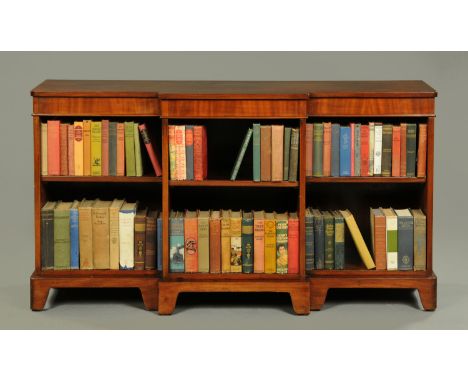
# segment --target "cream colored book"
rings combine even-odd
[[[119,265],[121,269],[134,269],[134,220],[137,208],[137,203],[124,203],[119,212]]]
[[[92,217],[92,208],[96,200],[83,200],[78,207],[79,223],[79,235],[80,265],[80,269],[93,269],[93,240]]]
[[[231,234],[230,230],[231,230],[230,220],[231,216],[230,217],[231,210],[222,210],[221,213],[221,269],[222,273],[230,273],[231,269],[230,257],[231,255]]]
[[[114,199],[109,209],[109,228],[110,238],[109,242],[110,254],[110,269],[119,270],[119,261],[120,257],[119,252],[120,245],[119,236],[119,214],[120,210],[124,203],[124,200]]]
[[[398,220],[397,216],[392,208],[380,208],[386,218],[386,240],[387,270],[398,270]]]

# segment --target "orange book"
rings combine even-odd
[[[91,120],[84,120],[83,123],[83,176],[91,176]]]
[[[323,125],[324,130],[323,141],[323,176],[327,177],[331,176],[331,122],[324,122]]]
[[[101,153],[102,157],[101,162],[101,175],[104,176],[108,176],[109,174],[109,120],[102,120],[101,129]]]
[[[221,228],[220,211],[211,211],[209,222],[209,267],[210,273],[221,273]]]
[[[193,127],[193,152],[194,180],[202,180],[206,179],[208,174],[207,149],[207,133],[206,126],[200,126],[198,125]],[[177,166],[175,169],[175,176],[180,177],[180,176],[177,172]],[[177,157],[177,162],[179,159]],[[175,141],[175,134],[174,139]]]
[[[74,125],[70,124],[68,126],[68,134],[67,132],[68,140],[68,174],[72,176],[76,175],[75,174],[74,161]]]
[[[124,123],[117,123],[117,135],[116,142],[117,140],[116,165],[116,176],[125,176],[125,130]]]
[[[68,125],[66,124],[60,124],[59,135],[60,143],[60,175],[65,176],[69,175],[68,174]]]
[[[198,227],[197,211],[186,211],[184,221],[184,239],[185,247],[184,251],[185,257],[185,271],[190,273],[194,272],[198,272]]]
[[[288,221],[288,273],[296,274],[299,273],[299,221],[297,213],[290,213]]]
[[[370,219],[371,235],[373,254],[376,270],[386,270],[387,268],[386,236],[387,235],[386,226],[386,218],[383,212],[378,208],[370,208]]]
[[[74,163],[74,176],[83,176],[83,125],[82,121],[75,121],[74,124]]]
[[[400,156],[401,140],[400,136],[401,132],[401,127],[399,126],[393,126],[392,137],[392,166],[391,164],[392,172],[392,176],[397,177],[401,176],[400,175]]]
[[[417,177],[426,177],[426,164],[427,142],[427,124],[419,124],[419,136],[418,141],[417,164]]]
[[[406,136],[407,124],[403,122],[400,126],[400,176],[406,176]]]
[[[60,121],[56,120],[48,120],[47,123],[47,165],[48,175],[53,175],[55,176],[60,175]]]
[[[306,124],[306,177],[311,177],[313,174],[313,123],[310,123]]]

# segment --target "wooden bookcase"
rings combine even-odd
[[[35,214],[35,270],[31,277],[31,310],[43,310],[50,288],[68,288],[131,287],[140,289],[146,308],[170,315],[175,307],[178,294],[182,292],[284,292],[290,294],[295,314],[307,314],[312,310],[320,310],[330,288],[417,288],[424,310],[436,309],[436,278],[432,268],[434,113],[436,91],[422,81],[305,81],[301,82],[181,81],[99,81],[47,80],[32,90],[33,104]],[[40,209],[47,200],[122,197],[160,207],[163,220],[163,271],[86,270],[46,271],[41,269],[40,236]],[[300,261],[298,274],[175,274],[169,272],[169,210],[186,208],[214,209],[231,208],[297,211],[300,219]],[[369,207],[388,206],[399,208],[421,208],[427,214],[427,271],[386,271],[366,270],[362,267],[349,265],[346,270],[305,270],[305,209],[310,206],[325,209],[351,208],[360,226],[369,225]],[[427,123],[427,178],[358,177],[348,178],[305,178],[305,126],[307,122],[329,120],[344,122],[366,120]],[[149,128],[161,131],[159,145],[163,171],[160,179],[149,173],[141,177],[79,177],[41,176],[40,162],[40,123],[49,119],[71,120],[88,118],[131,119],[145,122]],[[275,121],[300,129],[299,173],[297,182],[252,182],[251,159],[247,153],[237,181],[229,181],[229,174],[246,128],[257,122]],[[205,181],[169,181],[168,124],[179,123],[204,124],[208,129],[209,176]]]

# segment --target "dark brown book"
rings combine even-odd
[[[211,211],[209,223],[209,247],[210,269],[210,273],[221,273],[221,228],[220,211]]]
[[[156,228],[157,224],[158,212],[157,210],[151,210],[146,217],[145,238],[145,269],[151,270],[156,268],[156,256],[157,242],[156,244],[157,237],[157,233]]]
[[[260,131],[260,154],[261,158],[260,162],[261,172],[260,170],[261,176],[261,181],[271,181],[271,126],[261,126]]]
[[[417,157],[417,177],[426,177],[426,164],[427,142],[427,124],[419,124],[418,146]]]
[[[382,176],[387,176],[387,177],[391,176],[392,158],[392,139],[393,125],[383,125],[382,134],[382,155],[381,170]]]
[[[145,246],[146,240],[146,217],[148,212],[148,208],[144,208],[137,211],[134,220],[134,270],[145,270],[145,262],[146,250]]]

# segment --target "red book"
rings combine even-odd
[[[361,125],[360,130],[360,138],[361,148],[360,159],[361,157],[360,166],[360,172],[361,176],[369,176],[369,126],[367,125]]]
[[[68,124],[60,124],[59,135],[60,143],[60,175],[65,176],[69,175],[68,174],[68,149],[67,151],[68,143]]]
[[[397,177],[401,176],[400,175],[400,155],[401,135],[400,137],[401,130],[400,126],[393,126],[392,137],[392,176]]]
[[[68,174],[72,176],[76,175],[75,174],[74,152],[75,132],[75,128],[73,124],[69,124],[68,127],[68,145],[67,143],[68,149]]]
[[[202,180],[207,178],[207,141],[206,126],[194,126],[193,130],[194,140],[194,180]]]
[[[124,123],[118,123],[117,126],[117,154],[116,175],[119,176],[124,176],[125,174],[125,134]]]
[[[102,160],[101,175],[104,176],[108,176],[109,174],[109,120],[102,120],[101,129],[101,140]]]
[[[324,130],[323,141],[323,176],[327,176],[327,177],[331,176],[331,122],[327,122],[329,123],[323,123]]]
[[[156,156],[155,152],[153,148],[152,141],[149,136],[148,131],[145,124],[140,124],[139,126],[139,130],[151,161],[156,176],[161,176],[162,174],[161,167],[159,162]]]
[[[296,274],[299,273],[299,221],[297,213],[290,213],[288,221],[288,273]]]
[[[48,175],[56,176],[60,175],[60,121],[56,120],[48,120],[47,123],[47,161]]]
[[[427,142],[427,124],[419,124],[418,150],[417,155],[417,177],[426,177],[426,164]]]
[[[311,177],[313,174],[313,166],[312,168],[313,162],[313,125],[312,123],[308,123],[307,125],[306,123],[306,177]]]
[[[400,176],[406,176],[406,131],[407,127],[406,123],[402,123],[400,127]]]
[[[355,159],[355,125],[354,123],[350,123],[350,132],[351,138],[350,142],[351,162],[350,176],[355,176],[354,168],[355,164],[354,165]]]

